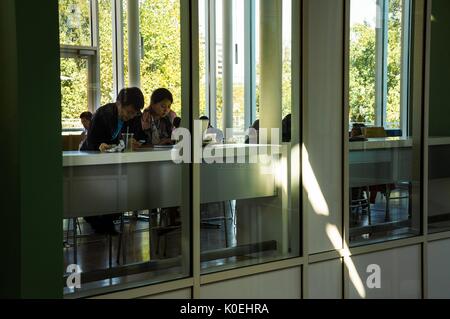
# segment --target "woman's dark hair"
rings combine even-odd
[[[175,117],[173,121],[173,125],[175,128],[179,128],[181,124],[181,118],[179,117]]]
[[[80,114],[80,119],[83,119],[92,120],[93,114],[91,112],[87,111]]]
[[[259,122],[260,122],[258,118],[257,120],[255,120],[251,127],[252,128],[258,131],[259,131]]]
[[[282,121],[282,142],[290,142],[291,140],[291,114],[288,114]]]
[[[353,123],[352,128],[352,135],[356,136],[363,135],[362,129],[366,127],[366,125],[362,123]]]
[[[171,92],[167,89],[163,88],[159,88],[152,93],[151,98],[151,104],[159,103],[167,99],[168,101],[169,99],[170,103],[173,103],[173,96]]]
[[[118,102],[123,106],[133,106],[137,111],[141,110],[144,106],[144,96],[142,92],[139,88],[133,87],[131,88],[125,88],[121,90],[117,98],[117,102]]]

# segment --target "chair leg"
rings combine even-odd
[[[112,268],[112,237],[109,233],[108,237],[109,245],[109,268]]]
[[[390,220],[390,195],[391,191],[390,189],[390,185],[386,185],[386,195],[385,193],[386,201],[386,209],[385,218],[385,222],[389,222]]]
[[[224,219],[224,223],[225,241],[225,247],[228,248],[228,228],[227,217],[226,202],[223,202],[223,207]]]
[[[371,215],[370,192],[370,188],[368,187],[366,188],[367,204],[368,220],[368,224],[370,225],[372,224]]]
[[[81,226],[78,218],[76,218],[76,224],[79,230],[80,236],[82,233]]]
[[[70,223],[71,219],[69,219],[71,218],[67,219],[67,223],[66,238],[66,243],[69,244],[69,240],[70,228]]]
[[[77,265],[78,263],[78,259],[77,242],[77,231],[76,222],[76,218],[74,218],[73,221],[73,232],[74,250],[74,264]]]
[[[122,242],[123,235],[124,221],[123,214],[121,214],[120,231],[118,238],[117,259],[116,257],[116,260],[117,264],[120,264],[120,257]]]
[[[412,217],[412,184],[410,181],[408,184],[408,218],[411,219]]]

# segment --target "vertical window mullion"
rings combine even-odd
[[[411,0],[403,0],[402,7],[402,35],[401,64],[401,87],[400,92],[401,96],[400,101],[400,128],[404,137],[408,137],[409,133],[409,87],[410,65],[410,55],[411,37],[410,33],[411,27]]]
[[[212,126],[217,127],[217,114],[216,110],[217,106],[217,71],[216,36],[216,0],[207,0],[207,4],[208,10],[207,15],[208,23],[207,27],[208,29],[208,36],[207,41],[209,42],[208,49],[207,55],[208,54],[207,62],[208,60],[208,68],[209,82],[207,82],[208,87],[207,90],[209,92],[208,97],[208,104],[209,116]]]
[[[120,90],[124,87],[124,72],[123,65],[124,67],[123,44],[123,29],[122,0],[112,0],[112,12],[113,40],[112,38],[113,46],[113,73],[114,91],[117,95]]]
[[[381,123],[383,127],[387,127],[387,112],[388,90],[388,64],[389,42],[388,36],[389,26],[389,0],[384,0],[383,7],[383,66],[383,70],[382,74],[383,82],[382,95],[383,93],[382,100],[382,121]]]
[[[89,57],[88,61],[89,77],[89,111],[94,112],[100,105],[100,66],[100,50],[99,43],[100,45],[99,37],[98,0],[90,0],[91,22],[91,43],[95,50],[95,55]]]
[[[256,68],[255,45],[255,0],[246,0],[245,7],[245,46],[244,50],[245,58],[244,64],[245,72],[245,126],[248,127],[252,124],[256,116],[256,97],[255,99],[256,91],[256,87],[255,83],[256,77]]]
[[[388,24],[389,0],[377,0],[377,13],[376,46],[376,99],[375,122],[375,126],[385,126],[386,122],[387,106],[387,66],[388,44]]]

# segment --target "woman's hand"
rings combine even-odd
[[[100,152],[104,153],[105,152],[113,147],[112,145],[109,145],[105,143],[102,143],[99,147]]]
[[[141,147],[142,145],[143,144],[137,141],[133,138],[130,139],[132,140],[128,141],[132,143],[133,150],[134,149],[136,149]]]
[[[165,139],[161,139],[159,145],[171,145],[175,143],[171,140],[173,139],[167,138],[163,138]]]
[[[143,111],[141,118],[141,122],[142,128],[144,131],[150,129],[151,125],[151,115],[149,110],[148,109]]]

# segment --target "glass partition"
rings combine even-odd
[[[200,87],[205,87],[205,91],[200,90],[200,100],[205,101],[206,123],[202,129],[203,147],[200,152],[202,161],[200,172],[201,263],[202,273],[206,273],[299,256],[299,225],[291,221],[298,220],[298,208],[292,206],[292,192],[299,192],[291,188],[291,161],[299,161],[291,157],[293,147],[290,143],[291,87],[292,1],[216,0],[200,0],[199,17],[208,17],[199,25],[200,49]],[[267,91],[276,92],[273,96],[261,94],[263,85]],[[262,42],[273,44],[269,53],[268,47],[261,46]],[[271,66],[273,72],[269,78],[267,71]],[[272,17],[268,25],[268,16]]]
[[[397,239],[420,234],[420,143],[420,136],[415,136],[412,124],[422,115],[414,113],[409,102],[409,84],[411,23],[410,0],[351,0],[350,49],[350,102],[349,143],[350,221],[350,242],[352,246]]]
[[[118,31],[125,15],[130,14],[126,1],[91,1],[90,3],[98,25],[92,25],[90,30],[99,30],[97,39],[90,48],[81,51],[65,42],[61,43],[62,68],[61,83],[63,90],[63,127],[69,118],[76,126],[85,130],[62,140],[68,145],[63,151],[64,235],[62,239],[64,255],[64,291],[65,295],[84,296],[114,290],[182,278],[190,275],[190,164],[176,164],[173,160],[173,143],[167,143],[174,128],[170,110],[182,116],[182,99],[189,101],[182,93],[181,74],[182,65],[181,42],[181,14],[180,0],[138,1],[137,14],[141,21],[138,32],[142,35],[140,65],[141,89],[121,90],[120,78],[131,76],[126,65],[120,64],[120,48],[125,48],[125,57],[130,50]],[[84,10],[84,3],[73,1],[75,12]],[[86,120],[80,118],[80,113],[89,110],[94,114]],[[60,15],[64,17],[66,1],[60,0]],[[149,98],[154,92],[156,97],[152,104]],[[155,94],[160,87],[168,89]],[[80,281],[76,280],[76,274],[81,274]],[[126,23],[123,32],[131,27]],[[186,124],[190,113],[186,112]]]
[[[447,52],[449,47],[446,39],[448,35],[448,31],[450,26],[449,3],[441,0],[434,0],[432,4],[431,39],[430,80],[429,128],[429,165],[428,172],[429,176],[428,191],[428,216],[429,232],[432,233],[450,230],[450,202],[449,198],[450,190],[450,169],[448,164],[450,161],[450,133],[449,118],[450,114],[449,110],[447,97],[449,89],[448,81],[444,79],[449,75],[450,65]]]

